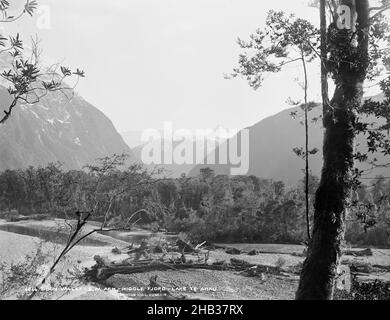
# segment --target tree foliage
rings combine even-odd
[[[303,180],[294,188],[286,188],[284,183],[250,176],[231,177],[222,175],[216,176],[212,170],[206,168],[196,177],[183,177],[176,179],[160,179],[138,165],[129,167],[123,166],[123,155],[118,155],[101,159],[85,171],[64,171],[59,164],[52,164],[45,167],[20,170],[7,170],[0,174],[0,211],[5,218],[12,218],[16,214],[23,215],[42,214],[71,221],[77,219],[76,212],[83,213],[92,212],[90,219],[104,224],[104,228],[122,228],[132,216],[139,224],[155,230],[166,230],[178,233],[185,232],[195,241],[230,241],[274,243],[301,243],[306,241],[305,216],[305,181]],[[347,241],[356,244],[367,244],[387,246],[390,230],[387,200],[390,196],[390,183],[385,179],[381,183],[370,186],[361,186],[347,229]],[[310,176],[309,191],[311,208],[319,181],[316,177]]]
[[[80,78],[85,77],[84,71],[77,69],[73,71],[67,67],[56,64],[46,68],[40,61],[41,52],[38,38],[31,40],[31,50],[26,49],[19,33],[15,35],[0,35],[0,59],[6,61],[8,66],[4,67],[0,72],[0,76],[8,85],[8,92],[11,98],[10,104],[4,107],[4,114],[0,118],[0,124],[5,123],[10,117],[15,107],[20,104],[31,105],[36,103],[50,92],[60,91],[70,99],[74,89]],[[20,13],[16,16],[10,15],[11,5],[7,0],[0,0],[0,12],[2,16],[0,23],[9,23],[17,20],[26,15],[32,16],[36,11],[38,4],[36,1],[27,0]],[[67,85],[66,81],[74,78],[72,86]]]

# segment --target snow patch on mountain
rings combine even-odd
[[[84,165],[93,163],[95,159],[125,152],[132,155],[131,151],[118,133],[110,120],[100,111],[86,101],[80,96],[75,94],[72,99],[67,99],[59,92],[50,93],[34,105],[18,105],[14,110],[12,116],[5,124],[0,126],[0,170],[24,168],[31,166],[39,166],[58,161],[63,163],[65,169],[81,169]],[[4,110],[11,100],[6,88],[0,85],[0,104]]]

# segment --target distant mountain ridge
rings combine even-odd
[[[132,148],[133,154],[136,161],[144,164],[147,168],[152,169],[157,168],[162,169],[164,174],[172,178],[177,178],[184,174],[188,174],[194,168],[195,164],[154,164],[148,165],[143,162],[142,155],[144,149],[150,141],[146,142],[142,141],[142,131],[128,131],[121,134],[126,143]],[[210,147],[209,151],[215,150],[217,146],[225,141],[232,136],[232,132],[234,133],[237,131],[232,131],[219,125],[215,128],[211,130],[204,136],[187,138],[187,141],[193,145],[193,150],[195,150],[197,145],[201,145],[206,146],[208,142]],[[158,143],[161,147],[161,159],[164,159],[164,149],[165,143],[170,141],[164,140],[164,132],[162,131],[158,131],[160,135],[160,139],[153,140],[153,143]],[[174,150],[183,141],[172,141],[172,146]]]
[[[304,161],[293,152],[293,148],[299,148],[305,146],[305,130],[299,119],[294,119],[292,115],[297,113],[302,115],[303,111],[298,107],[282,111],[257,123],[252,126],[247,128],[249,131],[249,168],[248,175],[254,175],[261,178],[270,179],[284,182],[289,186],[295,186],[303,177],[303,172],[305,165]],[[310,149],[316,148],[319,150],[317,154],[310,156],[310,169],[312,174],[320,177],[322,166],[322,156],[323,134],[322,122],[320,118],[322,111],[320,104],[316,104],[309,115],[311,119],[317,118],[318,121],[310,123],[309,133]],[[210,168],[214,170],[216,174],[230,175],[232,166],[223,164],[217,164],[211,165],[207,164],[195,165],[188,164],[182,165],[173,164],[158,166],[164,169],[170,177],[178,177],[182,174],[193,176],[197,176],[202,168]],[[369,173],[370,178],[379,175],[390,176],[390,169],[386,168],[379,168]],[[142,162],[141,155],[144,145],[140,145],[133,149],[134,157],[140,162]],[[364,142],[364,137],[360,136],[356,140],[356,144],[361,151]],[[365,169],[369,167],[366,164],[356,163],[360,169]],[[371,98],[375,101],[383,99],[382,94]],[[385,160],[381,154],[375,154],[375,157],[380,160]],[[220,147],[218,145],[214,153],[218,155]],[[226,150],[226,144],[230,139],[221,144]],[[237,142],[240,149],[240,137]],[[369,123],[375,120],[369,119]],[[390,162],[388,158],[386,162]]]
[[[293,119],[291,115],[294,112],[299,112],[300,108],[291,108],[283,111],[273,116],[267,118],[248,128],[249,132],[249,170],[248,175],[254,175],[263,178],[283,181],[289,185],[295,184],[302,178],[304,162],[293,153],[293,148],[304,146],[304,128],[297,119]],[[322,131],[319,123],[310,126],[310,148],[316,147],[320,149],[322,145]],[[230,165],[198,165],[191,170],[190,175],[193,176],[199,173],[201,168],[208,167],[214,170],[218,174],[225,174],[230,175]],[[313,173],[318,175],[321,169],[321,152],[311,157],[310,166]],[[319,111],[313,110],[310,116],[318,116]],[[238,139],[238,146],[240,149],[240,139]]]
[[[131,154],[131,151],[117,131],[111,121],[100,111],[77,94],[71,99],[66,98],[62,93],[49,93],[49,94],[36,104],[25,106],[21,105],[14,109],[12,116],[4,125],[0,125],[0,170],[25,168],[31,165],[36,166],[45,165],[51,162],[62,162],[65,169],[80,169],[85,165],[93,162],[97,158],[124,152]],[[0,85],[0,96],[1,108],[5,109],[9,103],[10,97],[5,87]]]
[[[282,181],[291,186],[297,184],[303,177],[304,161],[296,156],[292,149],[296,147],[300,148],[305,145],[305,139],[304,128],[298,119],[293,119],[292,114],[298,112],[302,112],[301,108],[291,108],[261,121],[249,128],[249,170],[248,175],[253,175],[264,178]],[[310,149],[316,148],[320,151],[317,154],[310,156],[310,170],[315,176],[320,176],[322,168],[322,156],[323,134],[322,121],[321,120],[310,124],[309,135],[309,139]],[[229,175],[231,165],[197,165],[190,171],[189,175],[192,176],[199,174],[201,168],[209,167],[214,170],[216,174],[222,174]],[[377,175],[390,175],[390,169],[386,168],[378,168],[369,173],[371,178]],[[322,109],[319,104],[310,112],[310,119],[317,118],[322,114]],[[356,140],[356,145],[361,151],[364,144],[364,137],[358,136]],[[368,169],[367,165],[359,163],[355,163],[359,169]],[[375,157],[380,161],[385,160],[383,155],[375,153]],[[381,95],[371,98],[374,100],[381,100]],[[371,118],[369,122],[374,121]]]

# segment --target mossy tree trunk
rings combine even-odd
[[[345,217],[352,186],[352,174],[354,159],[355,117],[355,110],[362,103],[363,95],[363,84],[367,74],[368,62],[368,41],[369,7],[368,0],[348,0],[340,3],[349,6],[352,14],[357,13],[356,30],[337,27],[335,23],[331,24],[328,30],[328,46],[330,53],[329,59],[326,63],[329,73],[333,76],[336,86],[335,92],[330,104],[324,106],[324,124],[323,167],[320,185],[316,194],[313,230],[307,257],[304,263],[296,298],[302,300],[328,300],[333,298],[334,282],[341,253],[340,248],[345,228]]]

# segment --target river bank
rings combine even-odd
[[[66,292],[53,292],[47,295],[49,299],[103,300],[128,299],[142,299],[142,295],[136,293],[142,289],[149,286],[151,277],[157,276],[157,282],[165,288],[174,291],[175,295],[180,295],[193,299],[227,299],[287,300],[294,299],[299,279],[297,275],[293,275],[286,277],[270,274],[265,274],[259,277],[248,277],[232,271],[196,270],[170,270],[166,271],[157,271],[128,275],[115,274],[103,284],[86,283],[77,279],[63,281],[67,285],[71,286],[73,290]],[[15,223],[0,222],[0,261],[9,264],[21,262],[28,255],[34,254],[40,246],[46,257],[46,270],[59,253],[63,245],[64,235],[59,235],[58,230],[65,230],[64,221],[26,221]],[[86,242],[74,248],[60,264],[56,270],[57,278],[64,278],[72,270],[81,270],[92,267],[96,263],[93,257],[100,256],[113,261],[123,261],[129,255],[113,253],[113,249],[129,247],[129,243],[139,243],[141,239],[154,242],[162,241],[163,234],[152,234],[145,230],[134,230],[134,238],[131,238],[131,233],[126,233],[127,242],[107,235],[95,234]],[[288,269],[302,264],[304,258],[302,254],[304,246],[250,244],[219,244],[213,249],[208,252],[209,263],[222,262],[228,262],[233,258],[238,258],[251,264],[263,265],[272,267],[277,266]],[[390,250],[379,250],[373,249],[373,256],[364,257],[344,256],[343,261],[376,265],[390,266]],[[390,280],[390,274],[386,273],[367,275],[374,279]],[[229,248],[236,248],[240,253],[230,254]],[[177,253],[168,253],[175,259],[181,256]],[[85,232],[97,226],[90,225]],[[14,294],[11,299],[17,298]],[[196,255],[191,258],[196,260]]]

